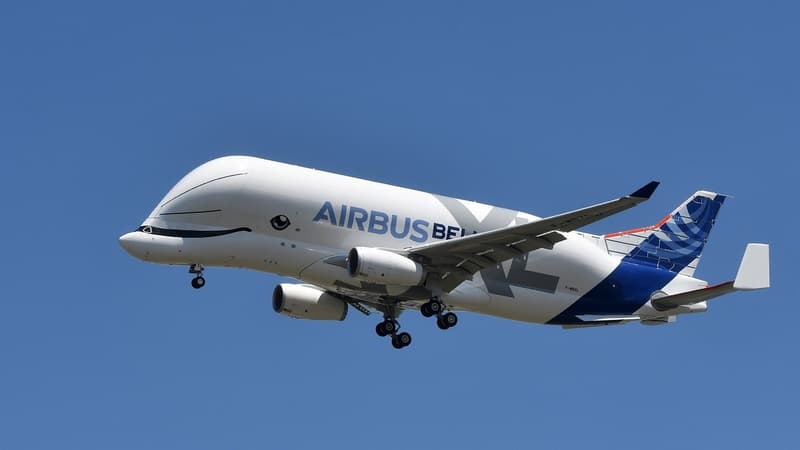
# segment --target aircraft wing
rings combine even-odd
[[[630,208],[648,200],[659,184],[654,180],[629,195],[584,208],[552,216],[528,223],[485,232],[450,240],[439,241],[408,249],[403,252],[424,264],[432,276],[439,276],[438,283],[444,291],[449,292],[477,272],[485,268],[541,248],[551,249],[554,244],[567,238],[560,233],[574,230]]]

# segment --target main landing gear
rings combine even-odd
[[[375,330],[377,335],[382,337],[391,336],[391,341],[394,348],[400,349],[408,346],[411,342],[411,335],[406,332],[398,332],[400,325],[396,318],[399,312],[392,307],[388,307],[384,310],[384,320],[376,325]],[[420,311],[426,317],[431,317],[436,316],[437,324],[440,329],[445,330],[454,327],[458,322],[458,317],[453,312],[445,312],[445,306],[438,297],[432,297],[429,301],[420,306]]]
[[[384,320],[376,325],[376,332],[379,336],[384,337],[390,334],[392,344],[394,348],[399,349],[406,347],[410,344],[412,340],[410,334],[406,332],[397,333],[400,326],[396,319],[389,316],[385,316]]]
[[[205,279],[202,275],[204,268],[201,264],[191,264],[189,268],[189,273],[197,275],[191,280],[191,286],[196,289],[202,288],[205,284]]]
[[[440,329],[445,330],[454,327],[458,322],[457,315],[451,312],[443,313],[444,309],[444,305],[438,297],[432,297],[429,301],[425,303],[419,308],[423,316],[428,317],[436,316],[437,325]]]

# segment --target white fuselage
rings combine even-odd
[[[426,299],[403,286],[368,286],[353,280],[342,261],[350,249],[357,246],[393,249],[404,249],[440,239],[454,239],[464,235],[525,223],[538,219],[530,214],[252,157],[233,156],[213,160],[195,169],[174,186],[137,230],[120,238],[124,248],[136,257],[151,262],[170,264],[240,267],[291,277],[346,295],[363,295],[366,290],[411,302]],[[450,307],[531,322],[548,323],[608,277],[620,266],[620,258],[609,254],[604,237],[571,232],[551,249],[541,249],[477,274],[443,297]],[[704,287],[706,282],[678,274],[646,296],[633,312],[642,317],[665,315],[649,307],[648,297],[656,291],[670,294]],[[669,314],[704,310],[705,303],[674,311]]]

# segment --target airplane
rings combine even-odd
[[[299,282],[278,284],[273,291],[272,305],[275,312],[298,319],[342,321],[351,308],[365,314],[383,314],[374,331],[400,350],[411,343],[411,334],[400,331],[399,315],[406,310],[417,310],[425,317],[435,318],[438,327],[445,331],[458,323],[456,312],[465,311],[533,323],[559,325],[568,329],[639,322],[648,325],[672,324],[678,315],[705,312],[708,300],[737,291],[769,288],[769,244],[748,243],[734,280],[714,285],[693,277],[705,245],[726,196],[701,189],[654,225],[602,235],[578,231],[585,226],[649,200],[659,184],[653,180],[627,196],[543,218],[531,214],[249,156],[226,156],[204,163],[180,179],[136,230],[120,236],[119,243],[131,255],[146,262],[188,266],[192,288],[204,287],[206,266],[246,268],[292,278]]]

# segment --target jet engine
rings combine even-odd
[[[277,285],[273,292],[273,309],[281,314],[300,319],[323,320],[332,320],[341,321],[345,319],[349,307],[346,302],[311,285],[295,284],[284,284]]]
[[[421,265],[401,255],[389,251],[366,247],[355,247],[350,250],[347,260],[348,273],[352,276],[368,282],[386,285],[407,286],[416,286],[422,283],[425,273]]]

